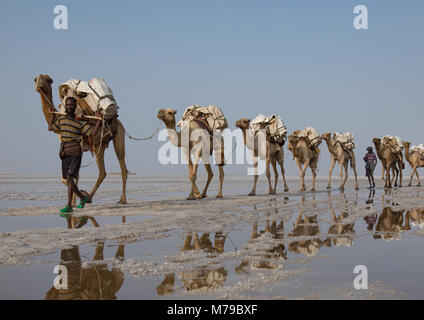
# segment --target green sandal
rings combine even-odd
[[[88,197],[84,197],[80,202],[80,204],[76,207],[81,209],[85,207],[85,205],[89,200],[89,198]]]
[[[73,211],[72,207],[65,206],[67,207],[60,209],[60,214],[61,212],[60,216],[64,218],[67,218],[71,216],[71,215],[65,213],[72,213]]]

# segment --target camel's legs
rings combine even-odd
[[[418,171],[417,169],[416,171],[415,171],[418,182],[417,186],[420,186],[421,185],[419,176]]]
[[[218,198],[222,198],[223,196],[223,188],[224,174],[223,165],[218,165],[219,171],[220,184],[219,191],[216,197]]]
[[[392,163],[388,161],[386,164],[387,169],[386,170],[386,177],[385,188],[389,188],[393,187],[391,185],[390,170],[392,166]]]
[[[394,177],[395,175],[395,180],[394,178],[395,183],[394,186],[397,187],[398,185],[399,170],[397,169],[396,164],[395,162],[393,165],[393,169],[392,173]],[[393,184],[393,179],[392,182]]]
[[[346,182],[348,178],[348,161],[344,161],[343,164],[344,169],[345,173],[345,176],[343,181],[343,185],[341,186],[341,190],[344,190],[344,187]]]
[[[258,158],[256,157],[255,156],[253,152],[252,151],[252,155],[254,170],[254,180],[251,192],[248,194],[251,196],[255,195],[256,191],[256,186],[258,178]]]
[[[271,193],[275,194],[276,192],[277,185],[278,181],[278,173],[276,163],[276,158],[274,157],[271,158],[271,163],[273,168],[274,174],[274,180],[275,180],[273,192]]]
[[[311,191],[315,191],[316,175],[317,175],[316,172],[318,159],[317,158],[313,160],[310,166],[311,167],[312,175],[312,186]]]
[[[330,168],[329,173],[329,177],[328,182],[327,189],[330,189],[331,187],[331,180],[332,174],[336,161],[334,156],[332,156]]]
[[[296,163],[299,169],[300,173],[301,183],[301,187],[299,191],[301,192],[306,190],[306,187],[304,181],[304,175],[305,173],[302,167],[301,161],[297,158],[296,159]],[[304,168],[306,169],[309,163],[309,161],[308,161],[304,164]]]
[[[127,203],[126,198],[126,186],[128,174],[128,172],[125,161],[125,132],[123,128],[122,123],[121,125],[122,129],[117,131],[113,139],[113,141],[115,152],[119,162],[121,170],[122,184],[122,190],[121,197],[118,203],[125,204]]]
[[[202,193],[202,198],[206,198],[207,196],[207,191],[210,183],[213,177],[213,172],[211,168],[211,165],[207,163],[204,163],[205,168],[208,174],[208,176],[207,181]]]
[[[106,146],[107,145],[102,144],[98,153],[97,156],[96,160],[99,171],[99,173],[97,181],[95,185],[89,195],[90,201],[89,199],[90,204],[94,195],[106,176],[106,173],[104,159],[104,154]]]
[[[413,169],[412,172],[408,186],[411,186],[412,184],[413,177],[416,172],[417,172],[417,168],[415,167],[411,168]]]
[[[278,154],[278,163],[279,163],[282,175],[284,184],[284,191],[287,192],[289,191],[289,189],[287,185],[285,177],[284,160],[284,156],[283,149],[281,148],[279,153]]]
[[[355,187],[356,190],[359,190],[359,187],[357,177],[356,165],[356,161],[353,151],[352,151],[350,159],[351,163],[351,166],[353,170],[355,179],[356,186]]]
[[[271,181],[270,166],[270,157],[268,156],[266,160],[266,175],[269,185],[269,194],[272,194],[273,192]]]
[[[191,191],[189,196],[188,199],[190,200],[194,199],[198,199],[202,197],[202,196],[199,191],[195,182],[197,177],[197,173],[199,158],[198,154],[197,152],[194,156],[194,160],[191,166],[189,166],[189,168],[191,167],[192,168],[190,178],[192,185]]]
[[[403,164],[403,158],[402,161],[398,162],[399,164],[399,172],[400,170],[399,175],[400,180],[399,183],[399,187],[402,187],[403,174],[402,172],[403,168],[402,170]]]
[[[343,175],[344,163],[344,159],[341,159],[339,165],[340,163],[340,188],[342,191],[344,187],[343,180]]]

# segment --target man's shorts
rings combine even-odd
[[[62,175],[63,179],[67,179],[68,176],[70,176],[76,179],[77,179],[79,175],[79,171],[81,166],[82,156],[67,156],[62,159]]]
[[[365,167],[366,172],[366,176],[369,177],[373,176],[373,174],[375,167],[373,163],[367,163]]]

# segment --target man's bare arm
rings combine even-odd
[[[49,131],[53,131],[53,124],[55,120],[56,116],[53,112],[57,111],[52,107],[50,109],[51,115],[50,120],[48,124],[48,129]]]

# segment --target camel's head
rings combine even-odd
[[[287,146],[289,150],[293,152],[298,141],[299,141],[299,137],[298,136],[299,130],[295,130],[288,138],[288,142]]]
[[[327,132],[321,135],[322,139],[327,140],[325,141],[329,141],[331,137],[331,133],[329,132]]]
[[[51,92],[52,89],[51,86],[53,82],[53,81],[50,76],[46,75],[41,75],[41,74],[34,78],[35,86],[35,90],[38,92],[42,91],[45,92]]]
[[[381,139],[379,138],[375,138],[372,140],[375,145],[379,145],[381,141]]]
[[[244,130],[243,131],[248,129],[250,125],[250,119],[242,118],[240,119],[238,119],[235,124],[236,127],[242,129],[240,130]]]
[[[409,148],[411,143],[407,141],[404,141],[403,143],[404,147]]]
[[[169,108],[165,109],[161,109],[159,110],[157,115],[158,119],[162,120],[165,124],[170,124],[175,123],[175,115],[177,111],[173,109]]]

